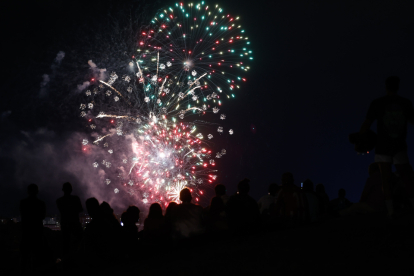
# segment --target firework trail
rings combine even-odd
[[[239,18],[224,13],[219,6],[209,6],[202,2],[198,4],[179,4],[158,11],[150,24],[141,28],[141,35],[135,52],[126,67],[111,73],[107,81],[102,81],[88,88],[83,95],[83,101],[80,105],[80,116],[86,120],[92,142],[85,138],[82,142],[85,152],[93,152],[94,147],[103,147],[106,154],[97,154],[93,168],[103,167],[107,176],[105,183],[115,185],[114,192],[118,193],[124,190],[131,195],[135,195],[145,203],[177,201],[182,188],[189,187],[195,192],[197,202],[203,193],[201,187],[216,180],[215,160],[226,154],[226,149],[213,153],[208,147],[208,141],[215,138],[211,132],[205,135],[197,130],[199,121],[194,119],[209,113],[215,114],[220,119],[225,121],[226,115],[220,112],[223,99],[236,97],[234,93],[246,79],[244,75],[250,68],[248,64],[253,59],[249,41],[238,22]],[[218,126],[217,131],[221,136],[224,132],[224,126]],[[228,129],[226,133],[233,134],[233,129]],[[120,70],[122,77],[118,76]]]

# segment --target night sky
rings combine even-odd
[[[227,150],[227,155],[217,162],[219,181],[227,186],[229,195],[235,193],[237,183],[245,177],[251,178],[251,194],[256,200],[266,193],[270,182],[280,183],[282,173],[289,171],[293,173],[297,186],[308,177],[316,184],[323,183],[330,198],[335,198],[340,187],[346,189],[348,198],[353,202],[358,201],[368,174],[368,165],[373,162],[374,154],[359,156],[348,141],[348,135],[359,130],[372,100],[385,95],[384,80],[392,74],[401,78],[399,95],[413,100],[414,82],[414,29],[412,1],[367,1],[363,0],[325,1],[226,1],[219,3],[224,11],[241,17],[241,23],[250,39],[255,59],[247,76],[248,80],[232,101],[226,102],[224,107],[227,117],[226,125],[234,129],[236,134],[217,143]],[[39,197],[46,201],[49,215],[57,213],[54,201],[62,194],[61,185],[68,180],[74,184],[74,192],[84,200],[92,195],[118,206],[135,203],[122,196],[117,199],[103,191],[91,180],[85,169],[80,170],[73,165],[83,158],[79,148],[73,146],[81,129],[78,115],[79,97],[76,87],[88,78],[88,60],[92,59],[100,67],[110,69],[120,51],[129,51],[127,34],[120,32],[113,35],[114,22],[118,22],[120,30],[128,24],[143,24],[161,7],[175,3],[170,1],[129,1],[66,1],[16,1],[3,1],[1,10],[2,46],[1,58],[2,72],[0,111],[0,216],[17,216],[19,200],[26,196],[26,186],[32,182],[37,183],[40,189]],[[414,139],[413,126],[409,126],[407,141],[410,160],[414,160],[413,143]],[[60,64],[54,61],[60,51],[66,53]],[[45,83],[44,74],[48,74],[49,80]]]

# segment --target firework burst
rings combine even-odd
[[[80,116],[86,119],[92,142],[85,138],[81,143],[86,147],[99,147],[93,167],[105,171],[104,185],[115,185],[114,192],[119,193],[120,184],[130,195],[136,195],[145,203],[158,202],[166,204],[171,200],[177,201],[182,188],[189,187],[195,192],[197,202],[203,193],[200,187],[213,182],[217,177],[215,167],[215,158],[219,158],[226,154],[226,150],[222,149],[214,154],[208,145],[208,141],[224,133],[223,126],[219,125],[217,129],[218,135],[206,134],[196,131],[200,121],[195,119],[208,113],[216,114],[218,121],[226,120],[226,115],[220,112],[223,95],[229,98],[234,97],[234,92],[246,78],[240,75],[249,70],[248,62],[252,60],[251,51],[247,48],[250,43],[244,35],[244,31],[238,23],[239,18],[224,14],[220,6],[210,7],[201,2],[200,4],[176,4],[174,8],[167,8],[159,11],[150,25],[143,27],[136,55],[132,55],[126,67],[121,69],[122,77],[118,77],[118,72],[112,72],[106,81],[102,80],[96,85],[85,91],[80,108]],[[225,132],[233,135],[233,130],[229,129]]]

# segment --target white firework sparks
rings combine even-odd
[[[180,190],[190,186],[198,193],[201,187],[216,180],[214,154],[207,148],[208,142],[202,141],[205,135],[196,129],[199,123],[214,132],[215,127],[197,118],[214,112],[215,119],[227,119],[225,114],[218,114],[223,103],[223,99],[234,97],[234,92],[245,79],[241,75],[250,68],[251,52],[248,48],[250,43],[241,27],[236,22],[239,17],[223,16],[219,7],[213,9],[201,19],[204,14],[203,3],[188,8],[184,6],[161,10],[148,30],[143,27],[142,35],[131,59],[126,63],[130,66],[117,65],[111,68],[124,68],[117,72],[112,72],[106,82],[100,80],[81,95],[83,99],[79,109],[82,120],[87,120],[90,132],[91,148],[88,154],[98,147],[96,160],[102,160],[99,173],[105,172],[105,183],[120,187],[113,189],[114,193],[119,193],[121,188],[133,197],[142,196],[144,203],[173,201],[178,201]],[[195,30],[204,22],[215,22],[208,27],[212,37],[199,35],[205,33]],[[195,16],[189,20],[183,14],[184,9],[190,9]],[[216,153],[215,158],[220,158],[226,154],[226,149]],[[216,130],[222,135],[224,127],[220,126]],[[98,168],[98,162],[94,162],[93,167]],[[212,139],[213,135],[208,133],[207,138]],[[229,134],[233,134],[233,130],[229,129]],[[177,23],[182,24],[176,29]],[[123,77],[118,79],[118,74]]]

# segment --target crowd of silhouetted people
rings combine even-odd
[[[381,212],[385,210],[384,197],[381,187],[381,179],[377,164],[373,163],[369,168],[369,175],[359,203],[352,204],[346,197],[345,189],[338,190],[338,198],[330,200],[322,183],[315,186],[310,179],[304,181],[302,187],[295,185],[293,173],[283,173],[280,186],[275,183],[270,184],[267,195],[265,195],[257,202],[249,195],[250,179],[244,179],[238,183],[236,195],[227,195],[225,185],[219,184],[215,186],[215,195],[211,200],[210,205],[204,208],[192,202],[192,192],[186,187],[180,193],[180,203],[170,202],[164,211],[159,203],[150,204],[148,216],[144,219],[140,217],[139,207],[131,206],[117,219],[111,206],[106,202],[101,203],[95,198],[88,198],[85,203],[86,210],[91,219],[83,230],[78,216],[83,210],[80,198],[72,194],[72,185],[66,182],[63,186],[64,195],[56,201],[60,214],[61,234],[61,256],[52,255],[43,244],[43,226],[42,222],[45,217],[46,207],[43,201],[37,198],[38,188],[34,183],[28,186],[29,197],[21,201],[20,206],[22,225],[21,260],[23,271],[32,271],[39,264],[48,260],[57,265],[68,268],[80,265],[102,268],[115,262],[142,258],[142,252],[158,251],[159,246],[171,245],[189,247],[236,236],[254,234],[263,231],[274,231],[305,224],[319,222],[331,217]],[[143,231],[138,231],[138,223],[143,224]],[[398,193],[398,180],[396,176],[395,189]]]

